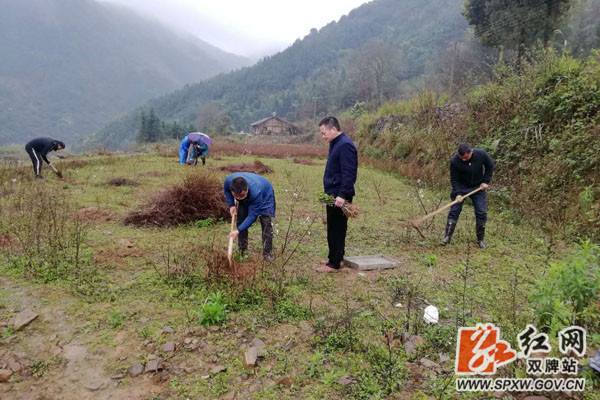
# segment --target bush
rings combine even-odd
[[[538,326],[554,335],[559,331],[571,325],[576,325],[587,327],[588,331],[594,332],[600,332],[600,325],[597,318],[599,311],[597,301],[600,297],[600,248],[588,242],[583,242],[578,250],[568,259],[559,263],[552,264],[546,275],[536,282],[530,298],[538,320]]]
[[[199,321],[200,324],[206,326],[216,325],[220,325],[226,320],[227,306],[222,292],[218,291],[210,294],[206,301],[202,306],[200,312],[201,313]]]

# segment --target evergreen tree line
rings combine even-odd
[[[181,139],[190,132],[196,131],[196,127],[190,123],[188,124],[175,121],[168,122],[161,120],[156,114],[152,108],[148,111],[142,111],[140,117],[140,123],[136,138],[139,143],[150,143],[168,139]]]

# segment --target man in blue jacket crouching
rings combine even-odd
[[[237,219],[237,230],[230,232],[230,237],[238,238],[238,250],[243,252],[247,250],[248,246],[248,228],[258,219],[260,220],[262,231],[263,257],[265,261],[272,262],[273,233],[272,220],[275,216],[276,205],[275,201],[274,190],[270,182],[265,178],[259,175],[251,173],[238,172],[227,176],[224,183],[224,192],[232,217],[236,213],[235,200],[238,200]]]

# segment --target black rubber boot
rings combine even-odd
[[[480,249],[485,249],[486,247],[485,242],[484,244],[485,229],[485,225],[483,224],[478,224],[480,223],[476,224],[476,229],[477,243]]]
[[[446,245],[450,244],[452,236],[454,232],[456,225],[457,221],[456,220],[448,219],[445,231],[445,235],[441,242],[442,245]]]

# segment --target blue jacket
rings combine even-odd
[[[239,225],[238,230],[241,231],[247,230],[256,220],[261,215],[274,217],[276,208],[274,192],[272,185],[267,179],[259,175],[251,173],[239,172],[230,175],[226,177],[223,188],[227,203],[230,207],[235,205],[234,200],[230,187],[231,182],[234,178],[241,177],[245,179],[248,184],[249,188],[247,197],[248,201],[248,217]]]
[[[330,143],[328,158],[323,178],[324,193],[346,199],[355,196],[354,184],[357,178],[358,161],[356,148],[352,140],[343,132]]]

